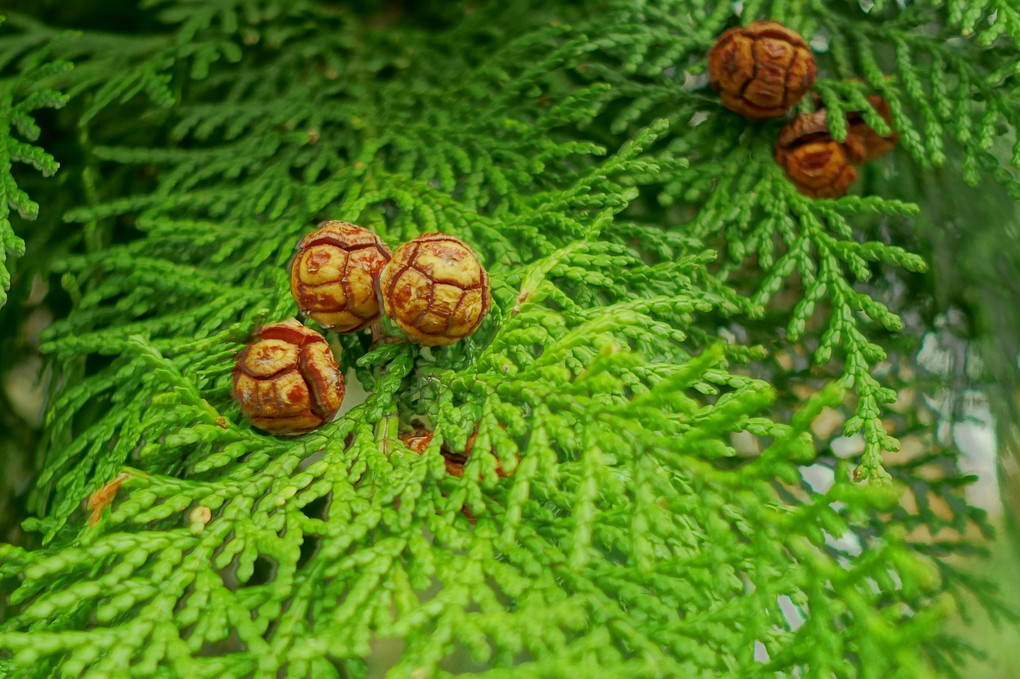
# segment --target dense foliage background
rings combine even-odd
[[[998,618],[1013,618],[993,583],[962,570],[960,557],[980,551],[993,526],[966,500],[952,424],[966,414],[961,395],[986,388],[1006,424],[1013,418],[1016,324],[1020,12],[1008,1],[931,3],[709,2],[348,2],[208,0],[6,2],[0,33],[0,282],[11,282],[0,312],[0,452],[6,459],[0,502],[0,671],[9,676],[530,676],[697,677],[786,676],[891,677],[962,676],[971,646],[944,620],[977,602]],[[474,338],[440,350],[343,337],[333,340],[354,387],[345,416],[310,435],[280,440],[251,430],[228,394],[234,355],[259,325],[294,315],[285,269],[295,242],[325,217],[369,226],[393,246],[427,230],[453,233],[475,246],[491,274],[496,308]],[[721,108],[704,77],[706,51],[725,28],[767,16],[808,36],[820,64],[816,91],[842,139],[842,117],[877,92],[889,100],[902,148],[865,169],[851,196],[817,202],[797,194],[770,157],[779,122],[751,123]],[[461,449],[477,427],[478,444],[462,479],[446,475],[439,446]],[[406,450],[396,436],[423,423],[437,434],[424,456]],[[961,360],[919,364],[913,356],[936,338]],[[25,387],[38,377],[47,397],[44,420]],[[86,498],[105,487],[111,503],[89,510]]]

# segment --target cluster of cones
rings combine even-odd
[[[711,86],[720,94],[721,103],[727,108],[751,120],[764,120],[782,117],[812,89],[817,73],[815,58],[808,44],[798,33],[775,21],[756,21],[744,27],[727,30],[716,42],[709,54],[708,63]],[[847,115],[848,134],[841,143],[831,136],[826,109],[798,116],[780,130],[773,155],[800,192],[815,198],[832,198],[845,195],[858,175],[855,166],[881,156],[894,146],[898,138],[894,131],[888,136],[880,135],[866,123],[863,112],[852,112]],[[892,129],[888,102],[874,94],[867,101]],[[817,96],[814,104],[821,105]]]
[[[290,273],[291,291],[303,315],[310,317],[327,330],[342,334],[357,333],[378,322],[384,312],[407,340],[426,346],[451,345],[475,332],[492,306],[488,275],[471,247],[449,234],[426,233],[402,245],[393,254],[376,234],[358,225],[333,220],[325,222],[299,242]],[[345,395],[345,382],[332,348],[323,335],[293,318],[258,329],[254,340],[238,355],[233,374],[233,395],[254,426],[274,435],[295,435],[311,431],[336,417]]]
[[[858,176],[856,166],[880,157],[892,149],[898,140],[898,136],[894,131],[888,136],[882,136],[866,123],[860,111],[847,114],[847,133],[844,141],[838,142],[832,136],[829,129],[828,112],[823,108],[811,113],[798,116],[780,130],[774,149],[774,157],[801,193],[816,198],[835,198],[846,194]],[[892,129],[888,103],[876,94],[867,98],[869,103]]]

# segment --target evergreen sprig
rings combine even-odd
[[[318,3],[169,0],[147,4],[166,28],[149,37],[62,32],[20,15],[6,56],[22,65],[20,83],[70,92],[83,200],[63,218],[87,234],[82,248],[53,265],[76,306],[43,335],[57,374],[45,423],[44,459],[31,498],[41,548],[0,545],[0,579],[10,615],[0,625],[0,672],[15,676],[443,676],[466,673],[502,676],[700,677],[751,676],[921,677],[958,671],[962,648],[942,635],[940,625],[962,590],[993,596],[940,558],[969,544],[956,534],[927,545],[915,535],[987,526],[959,496],[964,479],[951,471],[935,479],[917,470],[943,457],[899,461],[889,421],[897,385],[878,371],[902,323],[869,283],[894,271],[921,272],[925,261],[885,235],[919,213],[893,177],[960,159],[963,181],[989,176],[1016,191],[1016,171],[1001,146],[1017,129],[1014,73],[995,54],[1018,55],[1009,10],[995,16],[999,29],[976,30],[989,15],[921,3],[861,9],[804,2],[744,2],[741,23],[768,15],[814,37],[822,74],[817,90],[838,139],[846,133],[841,111],[861,110],[880,133],[886,124],[865,107],[868,93],[886,96],[905,151],[865,172],[862,193],[835,200],[810,200],[796,193],[769,156],[778,125],[749,123],[722,109],[704,81],[706,52],[720,32],[737,22],[729,2],[498,3],[336,8]],[[252,429],[229,394],[233,358],[258,326],[296,314],[285,268],[299,238],[323,217],[358,222],[393,244],[436,229],[469,241],[491,273],[495,305],[477,334],[453,347],[428,349],[352,336],[333,338],[355,396],[339,419],[299,438],[272,438]],[[787,394],[762,378],[775,347],[809,354],[827,385],[786,413]],[[860,460],[841,461],[811,434],[820,412],[848,401],[854,410],[842,432],[866,441]],[[462,478],[446,474],[441,449],[463,450],[473,434],[475,444]],[[422,456],[404,447],[397,435],[422,424],[436,434]],[[48,55],[77,62],[74,72],[30,71]],[[933,495],[951,498],[949,520],[921,501]],[[737,435],[756,441],[757,455],[737,451]],[[908,489],[918,509],[899,502]]]
[[[60,108],[66,103],[67,97],[54,89],[38,85],[38,81],[70,69],[72,65],[66,61],[49,59],[48,50],[44,47],[22,61],[16,74],[0,79],[0,308],[5,304],[11,279],[6,263],[8,254],[18,256],[24,253],[24,241],[15,234],[11,218],[12,209],[24,220],[33,220],[38,216],[39,206],[18,185],[15,179],[13,165],[18,163],[30,166],[47,177],[53,175],[59,167],[59,163],[41,147],[33,144],[39,138],[40,130],[32,115],[34,111],[44,108]],[[0,58],[0,74],[6,65],[5,59]],[[0,15],[0,25],[5,18]]]

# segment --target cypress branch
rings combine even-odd
[[[958,181],[992,180],[1017,194],[1016,14],[1002,3],[818,4],[746,1],[739,19],[728,2],[352,3],[342,9],[307,0],[258,6],[236,0],[158,0],[139,10],[154,35],[57,31],[36,19],[15,15],[0,47],[0,240],[16,252],[7,205],[34,215],[35,204],[12,182],[16,159],[52,175],[57,161],[32,143],[41,134],[29,114],[65,103],[76,202],[52,219],[74,249],[44,265],[60,276],[74,307],[43,333],[43,349],[55,368],[28,528],[39,532],[38,550],[0,544],[0,672],[11,676],[365,676],[378,670],[380,642],[398,640],[387,676],[926,676],[955,670],[973,650],[941,630],[953,602],[974,591],[987,602],[996,596],[942,557],[975,548],[959,535],[988,522],[961,498],[965,480],[942,450],[898,458],[899,437],[910,431],[894,408],[904,385],[883,364],[905,355],[901,307],[881,284],[925,271],[908,229],[926,207],[899,176],[958,166]],[[244,418],[230,393],[233,359],[259,326],[297,314],[285,272],[295,244],[320,218],[365,225],[393,246],[428,231],[451,233],[473,245],[491,275],[494,309],[474,336],[450,347],[373,344],[357,334],[334,340],[349,380],[362,385],[337,420],[296,438],[260,435]],[[845,113],[857,111],[880,134],[891,132],[867,95],[882,94],[904,150],[863,170],[861,193],[830,201],[798,194],[771,157],[778,124],[752,124],[722,109],[705,84],[706,54],[720,32],[759,17],[777,18],[813,38],[832,136],[846,139]],[[848,409],[842,436],[862,435],[864,450],[841,460],[812,429],[825,409]],[[435,436],[421,455],[404,446],[400,434],[426,424]],[[475,436],[462,476],[447,474],[443,451],[463,451]],[[802,367],[781,367],[780,354],[804,356]],[[931,509],[931,498],[945,498],[948,516]]]

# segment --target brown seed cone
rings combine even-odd
[[[467,461],[473,450],[477,436],[477,428],[467,439],[464,452],[460,453],[450,450],[445,443],[441,447],[446,473],[462,478]],[[424,454],[433,437],[433,432],[423,429],[414,429],[413,431],[403,434],[398,437],[408,449],[420,455]],[[477,518],[467,506],[462,506],[461,512],[471,524],[476,524]],[[502,464],[497,458],[496,465],[497,475],[502,478],[510,476],[512,472],[508,473],[503,470]]]
[[[444,459],[445,468],[448,474],[459,477],[463,476],[465,466],[474,448],[478,433],[476,428],[466,441],[464,450],[460,452],[454,451],[444,442],[440,451]],[[410,432],[403,434],[398,437],[408,449],[420,455],[424,454],[433,437],[433,432],[423,429],[415,429]],[[501,462],[497,458],[496,463],[497,475],[502,478],[507,478],[513,473],[504,471]]]
[[[427,448],[433,437],[433,432],[423,429],[415,429],[410,432],[405,433],[398,436],[399,440],[409,449],[419,455],[423,455]]]
[[[864,157],[864,149],[859,138],[850,133],[842,144],[834,140],[829,133],[825,110],[797,117],[781,129],[774,150],[774,157],[800,192],[813,198],[833,198],[845,195],[858,175],[852,163],[861,163]]]
[[[492,305],[488,275],[469,246],[455,237],[439,233],[427,233],[399,247],[378,278],[378,291],[386,313],[410,340],[426,346],[449,345],[475,332]]]
[[[847,114],[848,131],[860,139],[864,149],[863,162],[868,162],[877,158],[892,150],[899,141],[899,135],[893,130],[889,136],[884,137],[880,135],[865,122],[863,115],[859,112],[851,112]],[[892,129],[892,119],[888,102],[882,97],[878,95],[870,95],[867,100],[876,111]]]
[[[463,452],[453,451],[444,444],[442,451],[447,472],[452,475],[459,477],[463,476],[466,464],[472,453],[478,436],[477,426],[465,443],[465,447]],[[496,462],[496,469],[497,475],[501,478],[508,478],[513,472],[505,472],[501,462],[497,457]]]
[[[332,419],[341,405],[345,392],[345,380],[331,351],[322,335],[292,320],[263,327],[256,334],[256,341],[248,345],[238,357],[233,374],[233,394],[255,427],[271,433],[281,435],[305,433]]]
[[[780,117],[813,86],[817,71],[814,56],[804,39],[797,33],[775,21],[756,21],[745,27],[731,29],[722,34],[710,51],[708,63],[711,86],[720,93],[722,104],[727,108],[752,120]]]
[[[352,333],[362,330],[379,317],[380,310],[375,291],[375,281],[391,256],[389,249],[373,232],[356,225],[338,221],[327,221],[320,224],[318,229],[301,240],[291,270],[290,281],[292,293],[303,314],[309,316],[326,328],[341,333]]]
[[[848,131],[859,138],[864,149],[863,162],[869,162],[887,153],[895,147],[900,137],[892,128],[893,122],[888,101],[879,95],[867,95],[867,101],[885,121],[892,131],[889,135],[884,137],[880,135],[865,122],[864,117],[861,111],[851,111],[846,114]],[[816,93],[811,93],[816,108],[823,108],[823,99]],[[867,83],[863,78],[851,78],[852,81]]]

